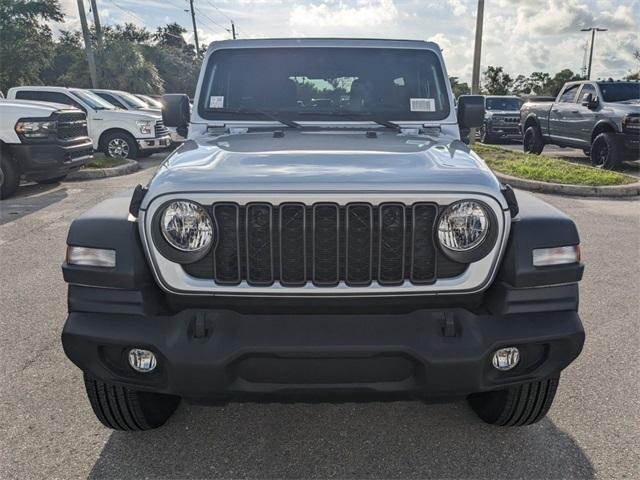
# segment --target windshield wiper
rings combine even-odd
[[[393,130],[401,131],[401,126],[391,121],[375,118],[361,118],[364,117],[370,117],[374,115],[372,112],[343,112],[339,111],[327,112],[310,112],[299,112],[300,115],[319,115],[334,116],[351,119],[352,120],[360,120],[369,121]]]
[[[227,110],[228,113],[234,113],[248,115],[261,115],[265,117],[278,122],[282,124],[291,128],[301,128],[300,124],[292,120],[282,118],[275,114],[274,114],[260,110],[253,109],[253,110],[241,108],[237,110]]]

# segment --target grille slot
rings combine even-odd
[[[253,286],[269,286],[277,282],[286,287],[300,287],[312,283],[319,287],[334,287],[340,282],[352,287],[369,285],[375,281],[384,286],[400,285],[406,281],[416,285],[433,284],[439,278],[451,278],[463,273],[468,265],[451,261],[435,247],[435,226],[440,208],[435,203],[421,202],[409,206],[399,203],[384,203],[377,206],[360,202],[340,206],[333,203],[319,203],[312,205],[291,202],[274,206],[269,203],[251,203],[244,206],[226,202],[214,204],[211,209],[216,226],[216,242],[211,254],[195,263],[182,266],[188,274],[198,278],[213,278],[219,285],[237,285],[243,280]]]
[[[88,135],[86,117],[84,113],[63,113],[58,116],[57,125],[57,138],[63,140],[67,140],[82,137],[87,137]]]
[[[155,134],[156,137],[160,137],[165,135],[169,133],[169,131],[162,121],[158,120],[159,121],[156,121],[154,130]]]

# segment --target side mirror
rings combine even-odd
[[[581,103],[582,105],[588,107],[586,108],[592,109],[596,107],[598,103],[597,97],[593,96],[593,94],[591,93],[587,93],[583,95]]]
[[[482,126],[484,122],[485,110],[485,101],[483,96],[477,95],[463,95],[459,97],[457,111],[458,123],[461,129],[478,128]]]
[[[168,94],[162,96],[162,102],[164,106],[162,110],[162,116],[165,126],[170,127],[174,127],[180,129],[186,129],[190,120],[190,106],[188,96],[183,94]]]

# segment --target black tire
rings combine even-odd
[[[542,381],[529,383],[497,391],[474,394],[468,397],[468,401],[471,407],[484,422],[499,426],[526,426],[537,422],[545,416],[551,407],[559,382],[559,376]]]
[[[48,185],[51,184],[55,184],[60,182],[64,180],[67,176],[67,174],[51,178],[39,180],[35,181],[37,182],[35,183]]]
[[[591,163],[594,167],[610,170],[618,166],[621,162],[623,158],[622,146],[614,133],[608,132],[598,134],[592,144],[590,153]]]
[[[529,126],[525,131],[523,138],[523,149],[525,153],[535,154],[538,155],[542,153],[545,144],[542,136],[538,127],[536,126]]]
[[[4,153],[0,153],[0,169],[2,170],[0,188],[0,199],[5,199],[14,195],[18,188],[20,180],[20,174],[16,164]]]
[[[138,157],[138,147],[136,141],[129,133],[121,131],[115,131],[105,134],[100,141],[100,149],[108,158],[125,158],[134,159]]]
[[[121,386],[106,383],[91,377],[85,373],[84,380],[89,401],[96,417],[107,427],[115,430],[130,431],[140,431],[153,429],[162,426],[172,415],[180,403],[180,397],[132,390]]]
[[[496,141],[495,140],[491,135],[487,134],[486,127],[487,126],[483,125],[480,130],[480,142],[484,144],[492,144]]]

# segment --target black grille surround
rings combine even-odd
[[[294,202],[287,202],[276,205],[264,202],[255,202],[244,205],[228,202],[219,202],[206,207],[214,220],[215,230],[215,243],[209,254],[197,262],[181,266],[189,276],[204,279],[213,279],[217,285],[237,286],[243,281],[252,286],[271,286],[276,282],[285,287],[303,287],[310,283],[317,287],[336,287],[342,282],[350,287],[366,287],[375,282],[383,286],[398,286],[408,282],[415,285],[432,285],[439,279],[456,277],[467,269],[468,264],[453,262],[436,247],[435,232],[437,217],[443,207],[431,202],[420,202],[410,205],[394,202],[388,202],[377,205],[361,202],[340,205],[329,202],[321,202],[310,205]]]
[[[57,117],[57,138],[65,141],[82,137],[86,137],[88,136],[86,115],[82,112],[72,113],[60,113]]]

